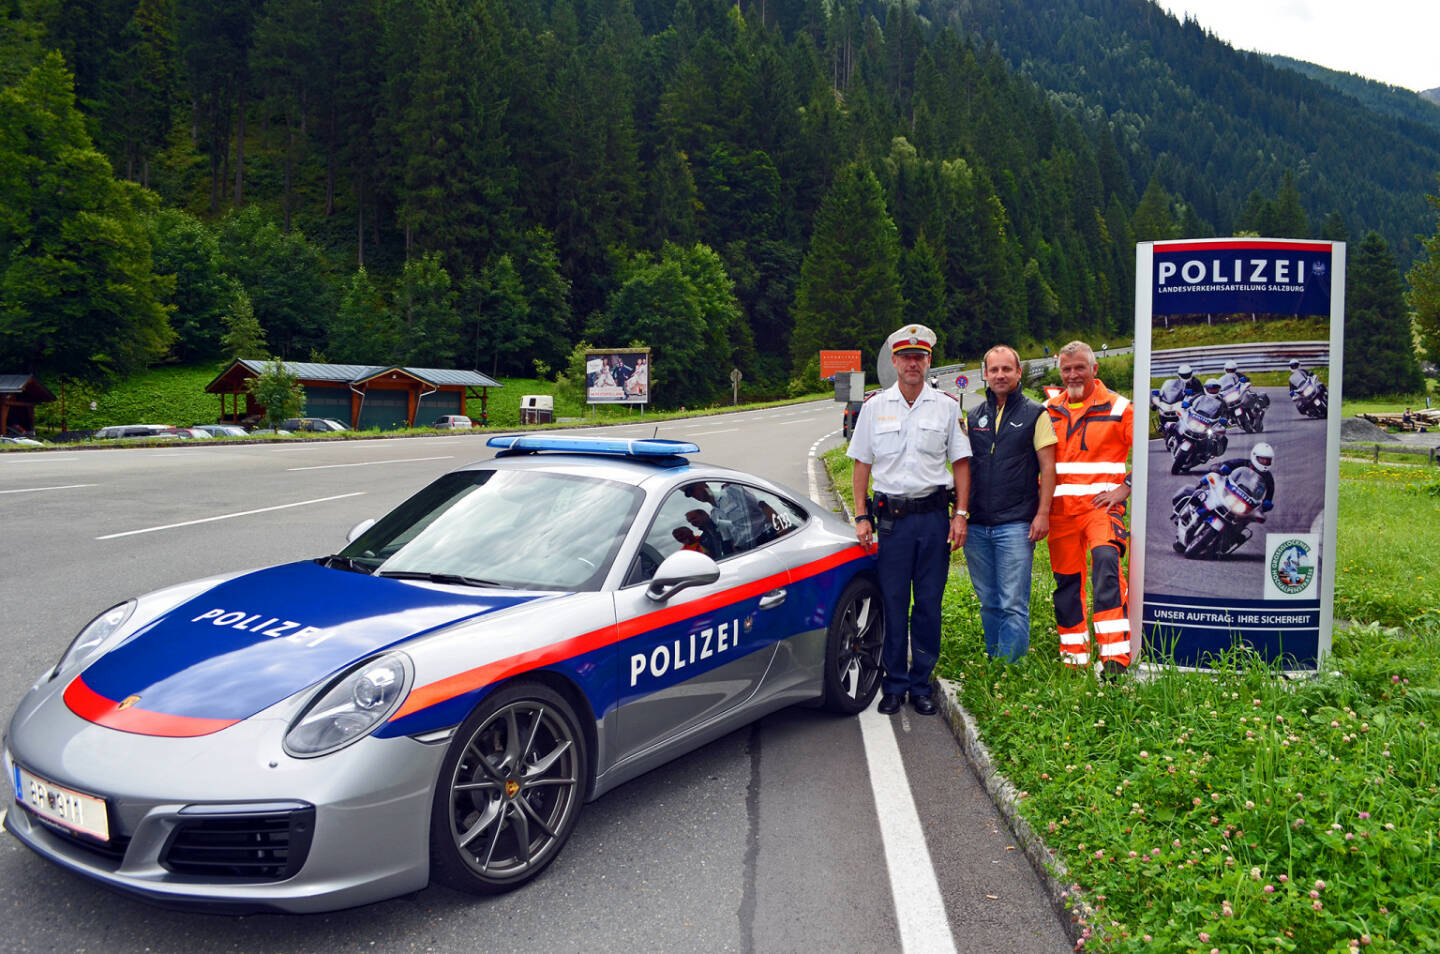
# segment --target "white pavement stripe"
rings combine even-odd
[[[902,947],[905,954],[954,954],[956,949],[933,866],[893,729],[893,720],[871,708],[861,713],[859,719],[886,859]]]
[[[453,459],[453,455],[427,457],[379,460],[374,461],[324,465],[317,465],[287,468],[287,471],[306,471],[379,465],[399,463],[432,461]]]
[[[73,489],[99,486],[95,484],[77,484],[75,485],[66,485],[26,488],[6,490],[0,490],[0,494],[24,493],[33,492]]]
[[[366,493],[362,491],[290,503],[252,510],[208,517],[199,519],[99,536],[95,540],[105,540],[171,529],[263,513],[360,496]]]
[[[737,428],[725,428],[719,429],[688,432],[688,436],[706,436],[716,434],[735,432],[741,429]]]
[[[892,720],[870,708],[860,714],[859,720],[881,834],[903,951],[907,954],[955,954],[956,949],[946,911],[894,733]],[[819,502],[819,447],[838,433],[834,430],[812,443],[807,463],[808,489],[811,499]]]

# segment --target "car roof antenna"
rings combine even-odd
[[[654,431],[652,434],[652,439],[658,438],[658,424],[654,427]]]

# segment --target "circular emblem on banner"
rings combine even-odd
[[[1287,594],[1297,594],[1307,589],[1313,580],[1316,568],[1311,555],[1311,546],[1302,540],[1287,540],[1275,549],[1269,568],[1272,584],[1280,591]]]
[[[968,387],[968,378],[963,374],[957,376],[955,380],[956,387],[962,389]]]

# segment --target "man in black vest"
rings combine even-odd
[[[980,603],[986,653],[991,657],[1017,661],[1028,652],[1031,583],[1034,546],[1048,534],[1051,502],[1056,482],[1054,428],[1042,404],[1024,396],[1021,386],[1023,370],[1015,349],[999,344],[985,354],[983,369],[987,386],[986,403],[969,414],[968,429],[973,455],[971,459],[970,530],[964,544],[967,568]]]

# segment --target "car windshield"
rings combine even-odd
[[[445,475],[409,499],[344,548],[339,555],[378,574],[525,589],[598,590],[644,495],[638,488],[608,480],[536,471],[472,470]]]

